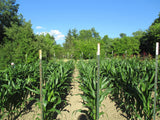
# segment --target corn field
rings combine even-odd
[[[154,96],[154,90],[155,68],[155,59],[147,59],[141,60],[140,58],[136,58],[113,58],[101,60],[100,65],[99,92],[99,106],[102,107],[102,101],[109,95],[110,99],[116,103],[116,107],[120,110],[126,115],[127,119],[136,120],[150,120],[153,118]],[[5,70],[0,72],[0,119],[7,118],[10,120],[16,119],[25,108],[29,102],[35,100],[40,109],[40,103],[39,99],[40,95],[39,84],[39,63],[22,64],[24,65],[20,64],[14,66],[10,66]],[[43,61],[43,83],[42,87],[43,99],[43,116],[45,120],[56,119],[56,117],[67,104],[66,97],[71,89],[72,75],[75,65],[74,61],[63,62],[61,61],[55,62],[51,62],[47,63]],[[79,71],[79,87],[82,92],[80,95],[83,101],[83,106],[88,110],[78,110],[76,111],[84,113],[88,116],[89,120],[96,120],[97,98],[96,100],[97,90],[96,86],[97,82],[97,70],[98,68],[96,60],[92,60],[86,61],[81,60],[77,61],[76,65]],[[160,74],[158,74],[157,105],[157,113],[160,113],[160,104],[159,102],[160,98],[159,91],[160,84],[159,80]],[[100,111],[99,116],[103,115],[106,111]],[[40,120],[40,117],[36,118]]]

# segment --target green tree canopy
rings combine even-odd
[[[103,42],[99,40],[101,40],[101,38],[98,32],[96,32],[95,28],[92,28],[88,30],[83,29],[78,32],[77,31],[76,29],[69,30],[67,36],[65,38],[65,43],[63,44],[65,51],[65,56],[72,55],[72,57],[77,58],[75,59],[79,59],[80,57],[80,56],[84,58],[85,59],[91,58],[95,58],[95,55],[93,55],[95,51],[95,46],[98,47],[96,46],[97,42]]]
[[[101,57],[104,57],[105,55],[104,49],[104,45],[102,41],[99,41],[95,39],[92,39],[88,40],[84,40],[86,41],[80,40],[75,42],[75,46],[76,46],[74,53],[74,58],[77,59],[83,58],[84,59],[91,59],[95,58],[94,59],[96,58],[97,48],[97,44],[100,43],[101,43]]]
[[[160,14],[159,12],[158,18],[155,19],[151,26],[157,24],[155,23],[160,23]]]
[[[78,39],[81,40],[85,41],[86,40],[90,40],[88,39],[92,38],[92,34],[91,30],[82,30],[78,33],[80,33]]]
[[[155,47],[156,42],[160,42],[160,13],[159,16],[156,20],[155,18],[155,20],[146,32],[144,36],[142,37],[140,41],[141,41],[141,45],[140,46],[141,52],[145,52],[149,54],[155,55],[155,49],[156,45]]]
[[[110,55],[112,52],[113,39],[109,38],[108,35],[106,35],[102,38],[103,44],[104,42],[105,55],[110,56]]]
[[[77,30],[75,29],[71,30],[69,30],[67,34],[67,36],[65,36],[65,43],[63,45],[66,50],[68,50],[72,48],[73,48],[73,44],[75,39],[78,37]]]
[[[0,53],[1,58],[1,62],[4,62],[4,65],[8,64],[12,62],[19,63],[25,62],[29,62],[33,61],[38,57],[36,53],[35,54],[35,49],[32,43],[35,38],[34,39],[34,34],[32,29],[31,26],[32,26],[30,22],[25,22],[24,20],[24,24],[22,26],[18,26],[18,24],[14,23],[14,24],[12,23],[10,28],[5,27],[5,43],[0,49],[6,54]]]
[[[139,47],[140,43],[139,40],[133,37],[121,37],[123,38],[118,38],[114,39],[113,46],[113,48],[114,54],[121,55],[125,54],[130,55],[135,54],[139,54]]]
[[[145,32],[141,30],[137,31],[132,33],[133,37],[138,38],[140,38],[144,36],[145,34]]]
[[[120,33],[120,37],[122,38],[128,36],[124,33]]]
[[[54,45],[56,45],[55,39],[53,35],[52,37],[51,35],[47,33],[48,34],[44,35],[46,34],[36,35],[36,41],[34,43],[34,47],[36,47],[37,51],[37,53],[40,48],[43,52],[43,59],[47,60],[51,59],[54,55],[53,56],[54,52],[55,54]]]
[[[5,33],[5,27],[11,27],[12,22],[13,23],[17,23],[15,24],[19,25],[23,24],[23,20],[22,15],[18,15],[19,4],[16,4],[16,0],[0,0],[0,41],[1,45],[4,41],[3,39],[5,36],[4,31]]]
[[[94,38],[98,40],[99,40],[102,38],[100,37],[98,32],[96,32],[95,28],[92,28],[88,30],[84,30],[84,29],[79,32],[79,33],[78,39],[81,40],[85,40],[83,41],[88,40]]]

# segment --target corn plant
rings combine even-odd
[[[43,76],[44,82],[42,92],[43,90],[43,115],[45,120],[52,119],[56,119],[57,114],[59,114],[62,109],[67,105],[66,98],[66,97],[68,93],[71,88],[70,83],[71,83],[72,75],[74,67],[74,65],[73,61],[70,61],[66,63],[62,62],[58,62],[53,64],[44,64],[45,67],[43,67]],[[37,88],[32,89],[28,88],[31,91],[39,95],[40,93],[39,89]],[[40,107],[40,103],[38,98],[37,101]]]
[[[96,90],[97,72],[97,65],[95,61],[89,61],[88,63],[83,61],[81,61],[78,63],[78,67],[80,74],[80,80],[78,81],[80,84],[79,88],[81,89],[83,93],[79,95],[82,97],[83,101],[83,106],[89,110],[85,111],[87,110],[79,110],[80,112],[84,112],[89,118],[91,120],[95,120],[96,118],[96,99]],[[105,78],[103,75],[100,77],[99,86],[99,106],[101,106],[101,104],[104,99],[109,93],[112,90],[108,88],[107,89],[109,81],[106,76]],[[103,111],[102,111],[98,114],[101,115],[103,114]]]
[[[73,74],[74,65],[73,67],[73,62],[69,61],[71,62],[64,63],[60,63],[60,65],[53,71],[52,72],[48,77],[46,84],[43,89],[43,93],[44,113],[44,117],[46,120],[48,119],[55,118],[57,113],[61,113],[60,112],[67,103],[65,98],[67,95],[71,87],[70,87],[72,72]]]
[[[109,77],[111,80],[110,82],[113,86],[112,96],[113,98],[116,102],[118,106],[122,111],[127,113],[129,119],[143,119],[147,120],[152,118],[153,114],[153,98],[154,78],[154,63],[151,59],[150,61],[146,60],[140,61],[139,59],[133,58],[131,59],[110,59],[106,60],[101,69],[102,70],[104,75]]]
[[[8,119],[14,119],[15,116],[18,115],[19,111],[21,111],[24,107],[23,108],[25,101],[26,103],[27,98],[30,93],[27,89],[26,87],[32,86],[31,85],[31,83],[35,83],[35,85],[37,81],[36,80],[37,77],[36,74],[32,74],[35,72],[35,69],[32,69],[32,65],[28,64],[29,65],[24,64],[20,64],[13,67],[14,66],[9,66],[1,75],[0,82],[1,82],[0,86],[1,90],[0,92],[1,100],[0,99],[1,107],[0,105],[1,113],[2,113],[1,116],[8,115]]]

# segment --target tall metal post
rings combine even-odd
[[[97,98],[96,101],[96,120],[99,120],[99,86],[100,72],[100,43],[98,43],[97,57],[98,62],[97,60],[98,65],[97,72],[97,83],[96,81],[97,86],[96,97]]]
[[[40,96],[41,110],[41,120],[43,120],[43,100],[42,87],[42,50],[39,50],[39,54],[40,64],[39,68],[40,70]]]
[[[156,42],[156,59],[155,63],[156,61],[155,66],[155,77],[154,90],[154,94],[155,92],[154,97],[154,107],[153,120],[156,120],[156,104],[157,90],[157,84],[158,70],[158,62],[159,48],[159,42]]]

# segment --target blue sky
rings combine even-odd
[[[27,21],[31,19],[32,27],[35,33],[45,33],[47,32],[55,36],[57,44],[61,44],[65,41],[65,37],[67,34],[69,29],[73,29],[75,28],[79,31],[83,29],[91,29],[93,26],[102,38],[105,35],[107,35],[111,38],[119,37],[119,33],[125,33],[129,36],[131,36],[133,32],[140,30],[146,30],[158,16],[160,12],[160,0],[17,0],[17,3],[20,4],[19,9],[19,13],[21,13]]]

